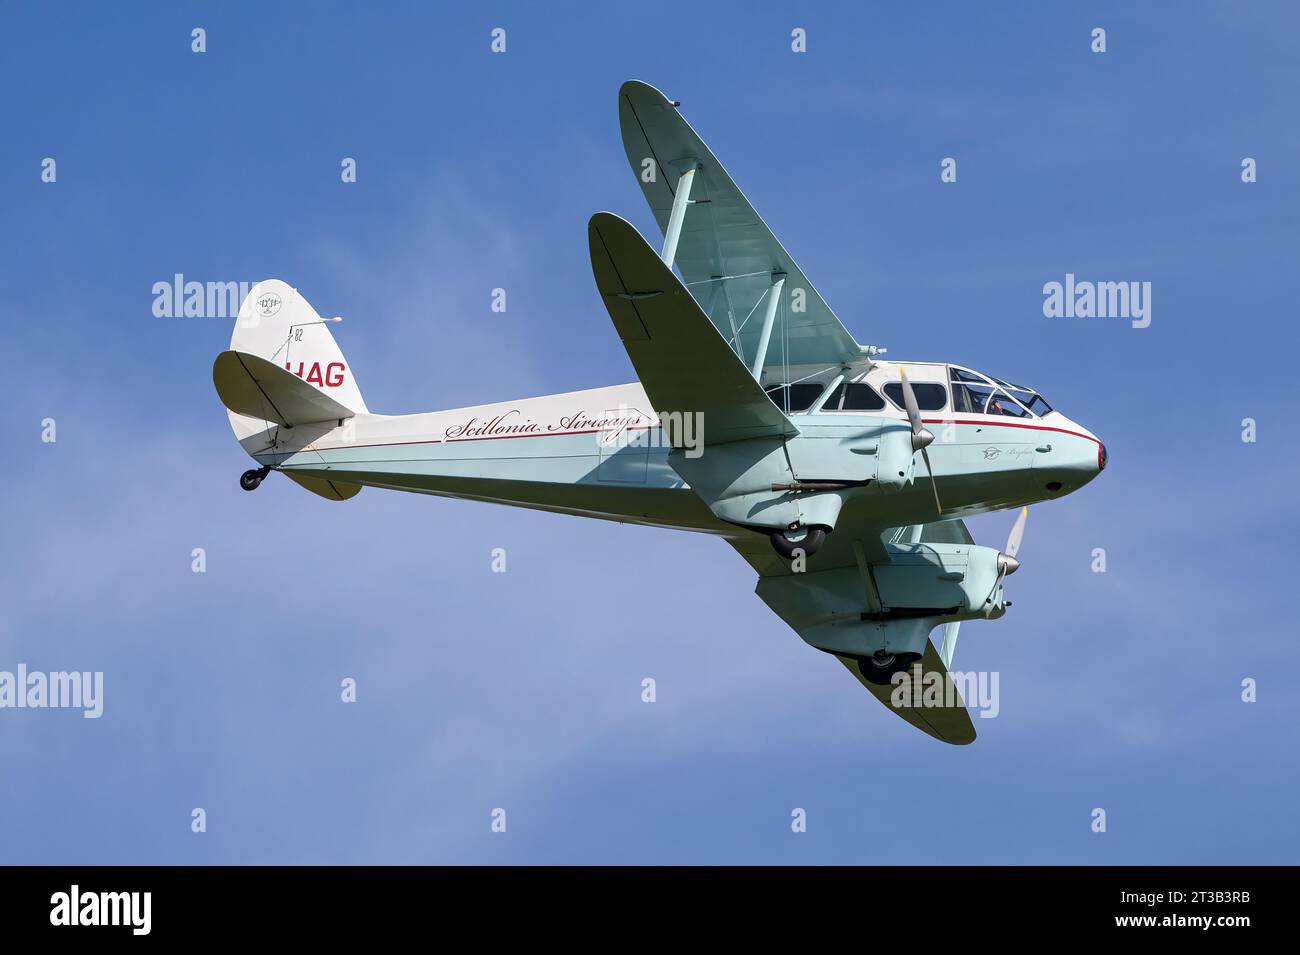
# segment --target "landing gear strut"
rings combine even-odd
[[[809,526],[801,538],[795,539],[789,538],[786,532],[778,531],[771,533],[770,538],[773,547],[780,556],[787,560],[794,560],[797,556],[810,557],[818,551],[825,541],[827,533],[827,528],[820,526]]]
[[[264,466],[260,468],[246,471],[240,477],[239,481],[241,488],[247,491],[252,491],[257,489],[263,480],[272,470],[270,466]]]

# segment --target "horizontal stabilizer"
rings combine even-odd
[[[225,351],[218,355],[213,365],[213,380],[220,399],[227,408],[234,413],[291,427],[304,424],[346,419],[354,416],[354,411],[339,403],[316,387],[283,368],[257,356],[237,351]]]
[[[327,499],[340,501],[349,499],[359,493],[361,489],[361,485],[317,477],[287,470],[282,472],[293,481],[311,492]]]

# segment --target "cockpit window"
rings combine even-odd
[[[1053,410],[1043,397],[1032,389],[1012,384],[992,376],[983,376],[965,369],[950,367],[953,395],[954,410],[974,413],[999,414],[1021,417],[1043,416]]]
[[[1022,386],[1014,385],[997,378],[991,378],[1018,401],[1036,415],[1044,415],[1052,410],[1051,406],[1039,395],[1033,389]]]
[[[789,385],[779,385],[766,388],[765,391],[776,405],[788,413],[804,411],[808,409],[824,389],[824,385],[814,382],[802,382]]]
[[[933,411],[943,409],[947,403],[947,394],[942,384],[925,382],[913,383],[912,388],[916,398],[918,409],[922,411]],[[905,408],[902,386],[901,382],[895,381],[886,384],[883,389],[887,397],[900,408]]]
[[[1030,413],[1004,391],[989,384],[965,383],[952,383],[954,409],[959,412],[1001,415],[1016,417],[1031,417]]]
[[[953,410],[960,413],[982,413],[983,404],[988,395],[979,396],[971,391],[972,387],[978,388],[983,386],[967,386],[954,381],[952,385],[952,396]]]
[[[1051,406],[1038,394],[1031,390],[1012,387],[1008,389],[1010,394],[1037,416],[1042,416],[1052,411]]]
[[[990,396],[984,413],[994,415],[1001,415],[1022,418],[1028,418],[1032,417],[1029,411],[1013,400],[1003,391],[999,388]]]

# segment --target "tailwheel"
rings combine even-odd
[[[795,531],[776,531],[769,536],[774,550],[785,560],[794,560],[799,556],[810,557],[818,551],[825,541],[829,529],[822,526],[812,526],[805,529],[801,537],[793,538],[787,535]]]
[[[247,491],[252,491],[257,489],[263,480],[270,472],[271,468],[268,465],[261,468],[249,470],[243,473],[240,477],[239,481],[241,488]]]

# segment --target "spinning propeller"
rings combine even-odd
[[[1004,577],[1014,572],[1021,566],[1016,556],[1022,540],[1027,516],[1027,507],[1023,507],[1009,535],[1005,549],[997,555],[998,576],[984,603],[989,605]],[[945,667],[951,667],[961,621],[947,623],[944,630],[940,655]]]
[[[998,575],[985,603],[989,604],[1005,576],[1013,573],[1021,566],[1016,557],[1022,541],[1027,517],[1028,507],[1022,507],[1021,512],[1011,530],[1004,550],[1000,552],[997,558]]]
[[[931,466],[927,448],[935,439],[933,434],[923,426],[918,404],[912,387],[905,374],[904,368],[900,367],[900,375],[905,408],[911,425],[911,442],[914,452],[921,451],[931,483],[937,510],[941,515],[942,509],[937,490],[937,486]]]

